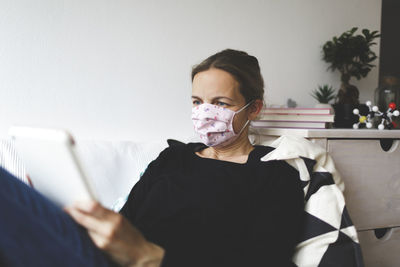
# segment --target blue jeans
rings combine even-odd
[[[85,229],[77,224],[73,219],[60,208],[55,205],[42,195],[16,178],[0,167],[0,266],[38,266],[42,267],[85,266],[107,267],[116,266],[102,251],[95,246]]]

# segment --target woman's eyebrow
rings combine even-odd
[[[217,96],[213,98],[213,100],[226,99],[230,100],[230,101],[234,102],[234,100],[228,97],[224,96]]]
[[[234,100],[228,97],[224,96],[217,96],[212,99],[215,100],[226,99],[231,101],[234,102]],[[197,96],[193,95],[192,96],[191,98],[193,99],[197,99],[201,100],[201,98]]]

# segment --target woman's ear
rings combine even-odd
[[[261,111],[263,107],[263,101],[261,99],[257,99],[255,100],[254,100],[252,104],[251,104],[249,108],[249,113],[248,118],[251,122],[251,120],[255,120],[258,115]]]

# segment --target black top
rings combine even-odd
[[[140,180],[133,188],[125,205],[121,211],[144,235],[148,240],[163,247],[166,253],[162,266],[184,267],[199,266],[291,266],[290,262],[301,228],[301,222],[304,206],[304,197],[297,170],[285,162],[276,160],[262,163],[259,159],[275,148],[256,145],[249,155],[247,162],[242,164],[200,157],[194,153],[205,148],[205,144],[195,143],[172,145],[160,153],[159,157],[150,164]]]

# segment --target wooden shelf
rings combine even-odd
[[[273,136],[290,135],[294,135],[301,136],[307,138],[355,138],[359,139],[376,138],[400,138],[400,130],[389,130],[367,129],[344,129],[339,128],[331,129],[300,129],[278,128],[269,128],[264,129],[258,128],[250,128],[250,134],[265,135]]]

